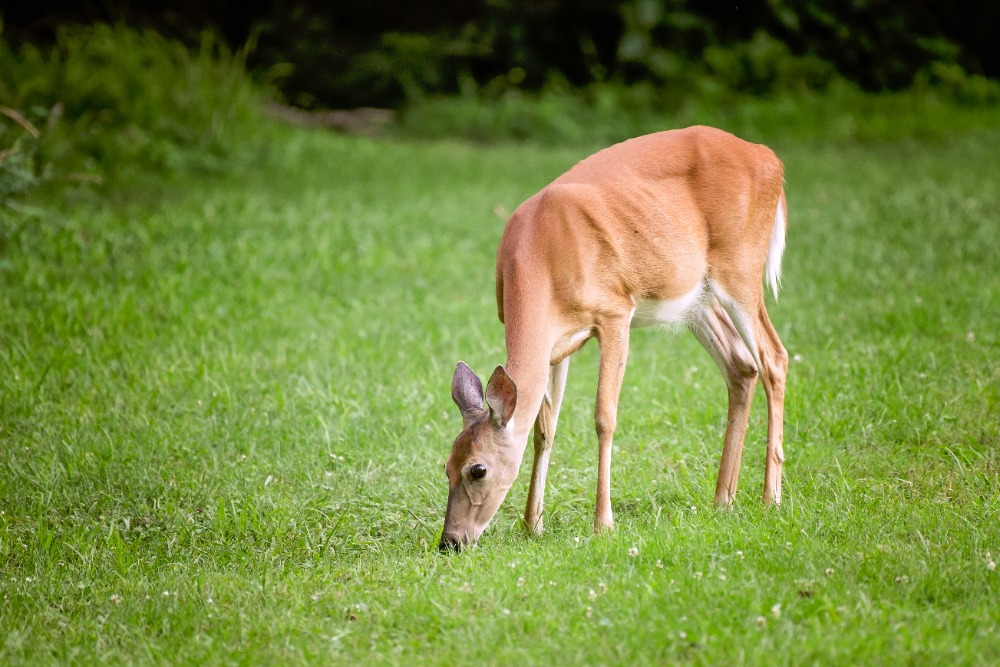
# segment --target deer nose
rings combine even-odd
[[[464,545],[464,541],[457,537],[446,534],[448,533],[443,533],[438,546],[440,552],[450,552],[448,551],[460,552]]]
[[[442,552],[451,551],[457,553],[463,549],[469,542],[469,538],[468,534],[464,532],[458,533],[449,533],[445,531],[441,533],[441,540],[438,544],[438,550]]]

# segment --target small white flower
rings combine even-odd
[[[726,581],[727,579],[726,575],[720,573],[718,576],[719,580],[722,581]]]
[[[116,593],[110,597],[111,602],[112,602],[116,605],[120,604],[122,600],[122,596],[120,594]]]
[[[525,578],[522,576],[523,577],[519,577],[517,581],[517,585],[518,587],[522,587],[523,586],[525,582]]]
[[[503,608],[502,610],[502,614],[506,616],[509,616],[511,613],[509,609],[507,608]]]
[[[599,593],[603,594],[607,592],[607,585],[603,582],[599,582],[598,587]]]
[[[744,559],[744,553],[740,550],[736,550],[735,552],[735,556],[740,559]]]
[[[659,569],[663,569],[664,566],[661,559],[657,559],[655,563],[655,567]]]
[[[764,627],[766,624],[766,620],[764,616],[758,616],[756,620],[756,623],[758,627]]]
[[[464,593],[471,593],[472,591],[471,585],[467,582],[464,582],[459,588],[460,591]]]
[[[974,332],[972,331],[968,331],[966,335],[966,340],[969,342],[974,342],[976,337]]]
[[[697,512],[697,506],[693,505],[690,507],[690,511],[692,514],[696,514]]]
[[[271,484],[274,480],[274,478],[272,475],[268,475],[266,479],[265,478],[264,486],[266,487]]]
[[[678,631],[678,637],[682,640],[686,639],[687,635],[685,631],[681,630],[682,631]]]
[[[632,558],[636,558],[638,555],[639,551],[637,547],[633,546],[628,551],[628,555]]]
[[[589,620],[592,616],[592,607],[588,606],[585,611],[585,617]]]
[[[829,577],[834,575],[835,571],[833,568],[829,567],[824,570],[824,574]]]
[[[163,591],[162,596],[162,597],[166,597],[165,598],[170,596],[170,592],[168,591]]]
[[[703,574],[701,571],[697,571],[693,573],[693,577],[696,579],[698,579],[702,578]]]
[[[591,602],[592,601],[596,600],[597,596],[597,594],[594,589],[590,589],[588,593],[588,598]]]
[[[774,618],[779,618],[781,614],[781,603],[776,603],[770,609],[771,613]]]

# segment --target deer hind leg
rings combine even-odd
[[[763,499],[765,504],[780,504],[781,496],[783,454],[783,417],[788,355],[768,317],[762,299],[758,311],[758,326],[760,330],[760,339],[766,343],[761,346],[762,378],[767,397],[768,411],[768,438]]]
[[[533,436],[534,448],[534,458],[524,519],[525,524],[530,531],[539,535],[543,529],[542,517],[545,486],[550,453],[556,430],[560,408],[566,384],[569,362],[569,356],[551,367],[548,387],[535,423]]]
[[[763,500],[765,504],[779,504],[781,499],[781,482],[783,458],[783,422],[785,383],[788,361],[787,353],[769,319],[764,303],[763,292],[759,280],[731,283],[748,287],[728,293],[716,283],[712,283],[712,289],[731,320],[735,328],[753,356],[766,394],[768,411],[768,431]]]
[[[689,327],[696,338],[712,357],[722,373],[728,388],[728,410],[725,437],[714,501],[716,506],[729,507],[735,498],[750,409],[758,373],[756,362],[726,312],[714,297],[703,309],[695,314],[689,323]]]
[[[610,478],[612,442],[617,420],[617,408],[627,360],[629,345],[629,317],[601,327],[597,335],[600,346],[600,359],[595,419],[599,450],[596,507],[594,525],[595,532],[614,527],[614,522],[610,499]]]

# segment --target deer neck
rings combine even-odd
[[[517,388],[517,402],[512,420],[511,429],[514,443],[520,460],[527,446],[532,430],[548,388],[551,369],[550,363],[551,345],[546,343],[548,336],[539,336],[533,335],[521,336],[507,327],[507,344],[508,354],[505,368]]]

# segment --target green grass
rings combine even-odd
[[[493,257],[506,212],[586,153],[586,149],[437,142],[392,142],[277,130],[257,162],[224,174],[139,179],[107,197],[0,227],[0,663],[9,664],[457,664],[994,664],[1000,660],[999,574],[987,565],[1000,557],[1000,415],[999,131],[982,129],[936,139],[833,144],[780,136],[770,142],[785,162],[791,211],[782,298],[769,311],[793,358],[788,385],[784,505],[762,508],[764,413],[758,390],[735,510],[710,509],[724,423],[725,391],[717,370],[691,337],[636,332],[621,405],[612,480],[616,533],[591,535],[597,453],[592,421],[597,346],[589,345],[574,359],[551,468],[544,536],[533,539],[519,530],[530,462],[480,545],[457,556],[436,552],[447,488],[441,467],[461,420],[448,395],[453,364],[462,358],[481,374],[504,360],[493,294]]]

